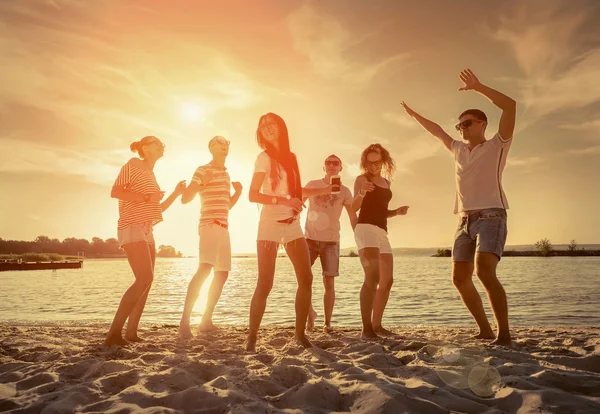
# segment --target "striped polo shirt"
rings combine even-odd
[[[493,138],[484,142],[469,151],[468,144],[454,140],[451,147],[454,154],[455,162],[456,196],[454,213],[456,214],[464,211],[479,210],[491,208],[509,209],[508,202],[502,186],[502,175],[506,162],[512,139],[504,140],[498,132]]]
[[[147,203],[144,201],[131,201],[119,200],[119,212],[118,229],[121,230],[129,227],[148,223],[153,226],[163,220],[161,208],[159,201],[152,201]],[[140,160],[136,158],[131,158],[122,168],[113,186],[120,186],[125,185],[125,190],[137,193],[144,194],[160,192],[161,190],[156,180],[154,173],[140,164]]]
[[[230,177],[225,167],[221,168],[215,166],[210,163],[197,168],[191,181],[201,185],[201,176],[207,171],[212,171],[212,177],[206,185],[200,187],[199,191],[201,202],[200,220],[199,223],[200,226],[213,223],[215,220],[224,224],[228,224],[229,205],[231,196],[230,191]]]

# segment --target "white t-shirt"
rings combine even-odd
[[[266,174],[261,186],[261,193],[272,196],[287,197],[289,194],[286,171],[279,165],[278,171],[279,181],[274,190],[272,186],[271,173],[271,160],[267,153],[263,151],[258,156],[255,162],[254,173],[264,172]],[[293,208],[279,204],[262,204],[260,220],[282,220],[287,219],[293,216]]]
[[[451,147],[454,154],[455,164],[456,195],[454,212],[455,214],[465,211],[492,208],[509,208],[507,199],[502,187],[502,175],[512,140],[503,140],[498,132],[492,139],[486,141],[469,151],[468,144],[454,140]]]
[[[329,194],[309,197],[309,203],[305,227],[305,232],[306,238],[319,241],[340,241],[340,219],[342,212],[344,206],[351,205],[353,200],[352,194],[348,187],[342,185],[340,193],[336,194]],[[304,188],[325,188],[328,184],[322,179],[309,181]]]

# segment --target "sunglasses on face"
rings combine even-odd
[[[457,131],[463,130],[468,128],[475,122],[479,123],[484,121],[482,121],[473,119],[468,119],[457,124],[455,127]]]
[[[380,167],[382,164],[382,160],[372,161],[367,160],[366,162],[366,166],[369,167],[373,166],[376,167]]]
[[[272,123],[265,123],[259,126],[259,127],[260,130],[271,129],[278,125],[274,122],[270,122]]]
[[[166,147],[166,145],[160,141],[158,140],[154,140],[144,145],[147,145],[158,144],[156,145],[164,150]]]
[[[229,146],[231,142],[231,141],[224,139],[215,139],[217,140],[213,141],[212,145],[218,145],[216,144]]]
[[[326,162],[325,160],[325,165],[328,166],[332,166],[336,167],[340,165],[340,162],[337,160],[330,160],[332,161],[327,160]]]

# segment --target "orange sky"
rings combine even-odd
[[[390,219],[390,237],[393,247],[449,247],[457,220],[453,215],[454,183],[452,156],[433,138],[427,135],[401,111],[401,99],[452,133],[457,115],[469,106],[483,109],[490,118],[489,137],[495,132],[500,112],[476,93],[459,92],[458,71],[469,66],[483,82],[513,97],[518,103],[517,131],[504,175],[504,186],[510,203],[508,244],[530,244],[545,236],[555,243],[598,243],[600,151],[600,2],[591,1],[536,1],[518,2],[430,1],[425,6],[413,1],[218,1],[25,0],[0,2],[0,187],[0,238],[30,240],[43,233],[51,237],[116,238],[117,202],[108,195],[121,165],[130,158],[129,143],[150,133],[159,136],[168,146],[155,171],[160,185],[169,192],[181,178],[189,180],[196,166],[210,161],[206,142],[217,133],[233,141],[228,163],[232,179],[242,181],[246,191],[230,215],[233,252],[254,252],[258,209],[246,199],[254,160],[259,151],[254,136],[259,115],[273,110],[287,121],[293,150],[298,154],[303,181],[322,177],[321,163],[328,154],[337,153],[346,164],[342,181],[351,188],[362,148],[377,141],[390,149],[399,166],[394,182],[392,206],[411,205],[408,216]],[[199,201],[185,206],[177,201],[154,231],[159,244],[171,244],[186,254],[196,254]],[[342,216],[342,247],[354,246],[348,219]]]

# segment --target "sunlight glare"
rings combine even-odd
[[[203,119],[205,114],[205,110],[197,104],[188,102],[181,105],[181,115],[184,120],[191,122],[196,122]]]

